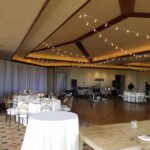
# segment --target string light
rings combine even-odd
[[[67,59],[68,60],[76,62],[80,62],[80,60],[76,60],[72,58],[73,55],[73,57],[84,58],[84,55],[80,56],[78,55],[80,54],[73,54],[71,51],[70,53],[65,50],[63,52],[62,49],[58,48],[56,48],[53,46],[51,46],[53,45],[45,42],[41,43],[46,46],[48,48],[52,47],[51,48],[50,51],[51,49],[51,51],[56,53],[58,55]],[[72,57],[67,56],[66,56],[63,54],[70,55]]]
[[[119,30],[123,31],[127,33],[135,34],[136,37],[141,36],[146,37],[146,39],[150,39],[150,35],[148,34],[141,33],[133,30],[129,30],[129,29],[117,26],[113,25],[112,28],[114,28],[117,32]],[[84,13],[83,15],[81,14],[78,16],[83,19],[85,19],[83,18],[89,19],[93,21],[95,23],[99,22],[104,24],[105,27],[111,26],[112,25],[107,22],[97,18],[95,18]]]
[[[124,52],[124,50],[122,48],[115,44],[110,40],[108,40],[108,38],[101,34],[97,35],[100,37],[98,38],[103,38],[105,43],[107,42],[109,44],[113,47],[115,46],[116,51],[117,50],[121,50],[119,51]],[[82,18],[85,22],[87,26],[87,22],[88,24],[91,28],[92,28],[95,33],[96,31],[96,29],[92,26],[91,22],[90,24],[89,22],[86,18],[88,17],[90,16],[84,14],[85,15],[82,15],[87,17],[85,18],[86,17],[82,17]],[[108,23],[105,23],[105,27],[109,26],[108,25]],[[116,28],[118,31],[118,26]],[[96,19],[95,18],[95,20],[96,20]],[[98,19],[97,18],[97,20],[98,20]],[[128,32],[129,32],[129,31],[128,30]],[[127,52],[126,51],[126,53],[127,53]]]

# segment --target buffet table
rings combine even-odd
[[[146,102],[146,100],[145,93],[135,92],[131,92],[133,91],[129,92],[131,91],[124,91],[123,96],[123,101],[130,102],[134,102],[138,103],[142,102]]]
[[[29,118],[29,122],[25,133],[24,139],[21,150],[79,150],[79,130],[78,117],[76,114],[69,112],[56,111],[54,112],[46,112],[34,114]]]
[[[112,124],[108,125],[92,125],[88,127],[81,127],[80,130],[80,150],[83,150],[83,143],[85,143],[95,150],[150,150],[150,141],[143,141],[137,137],[139,136],[137,135],[150,135],[150,122],[149,120],[147,121],[140,121],[136,124],[138,124],[138,128],[136,130],[132,128],[131,127],[131,123]]]

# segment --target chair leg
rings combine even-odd
[[[7,125],[7,117],[8,117],[6,112],[5,121]]]
[[[22,125],[23,127],[24,118],[20,119],[22,120]]]
[[[10,127],[11,120],[11,116],[8,117],[10,117],[9,120],[9,125]]]
[[[19,129],[20,121],[20,117],[18,115],[18,131]]]
[[[15,116],[15,125],[16,123],[16,114]]]
[[[28,115],[27,117],[27,125],[28,123]]]

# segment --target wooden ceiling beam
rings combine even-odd
[[[119,0],[119,2],[121,14],[128,15],[134,12],[135,6],[135,0]]]
[[[76,41],[75,43],[83,55],[88,59],[91,64],[93,61],[89,54],[83,45],[80,41]]]
[[[13,60],[13,58],[16,54],[23,43],[27,37],[34,26],[38,20],[44,10],[48,4],[50,0],[45,0],[45,1],[42,7],[33,21],[30,27],[25,35],[17,48],[15,52],[16,53],[13,53],[12,57],[11,55],[11,60]]]
[[[128,17],[129,16],[123,15],[119,15],[121,16],[118,16],[107,22],[108,26],[106,28],[105,23],[96,28],[96,30],[97,32],[92,31],[94,30],[92,29],[93,30],[77,38],[76,41],[80,41],[86,38],[95,34],[96,34],[96,33],[106,29],[110,27],[115,24],[120,23],[118,22],[122,21]]]
[[[150,13],[138,12],[133,12],[135,13],[131,13],[130,16],[131,17],[144,18],[150,18]]]

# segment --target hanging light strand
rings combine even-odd
[[[103,23],[105,27],[112,26],[116,32],[117,31],[120,30],[125,32],[126,33],[134,34],[136,38],[137,37],[142,36],[147,39],[150,39],[150,35],[148,34],[146,34],[132,30],[128,29],[129,28],[124,28],[119,26],[113,25],[113,26],[107,22],[97,18],[95,18],[84,13],[85,14],[80,14],[79,18],[82,19],[80,18],[84,19],[82,18],[87,18],[87,20],[90,19],[93,23],[97,23],[98,22]]]

